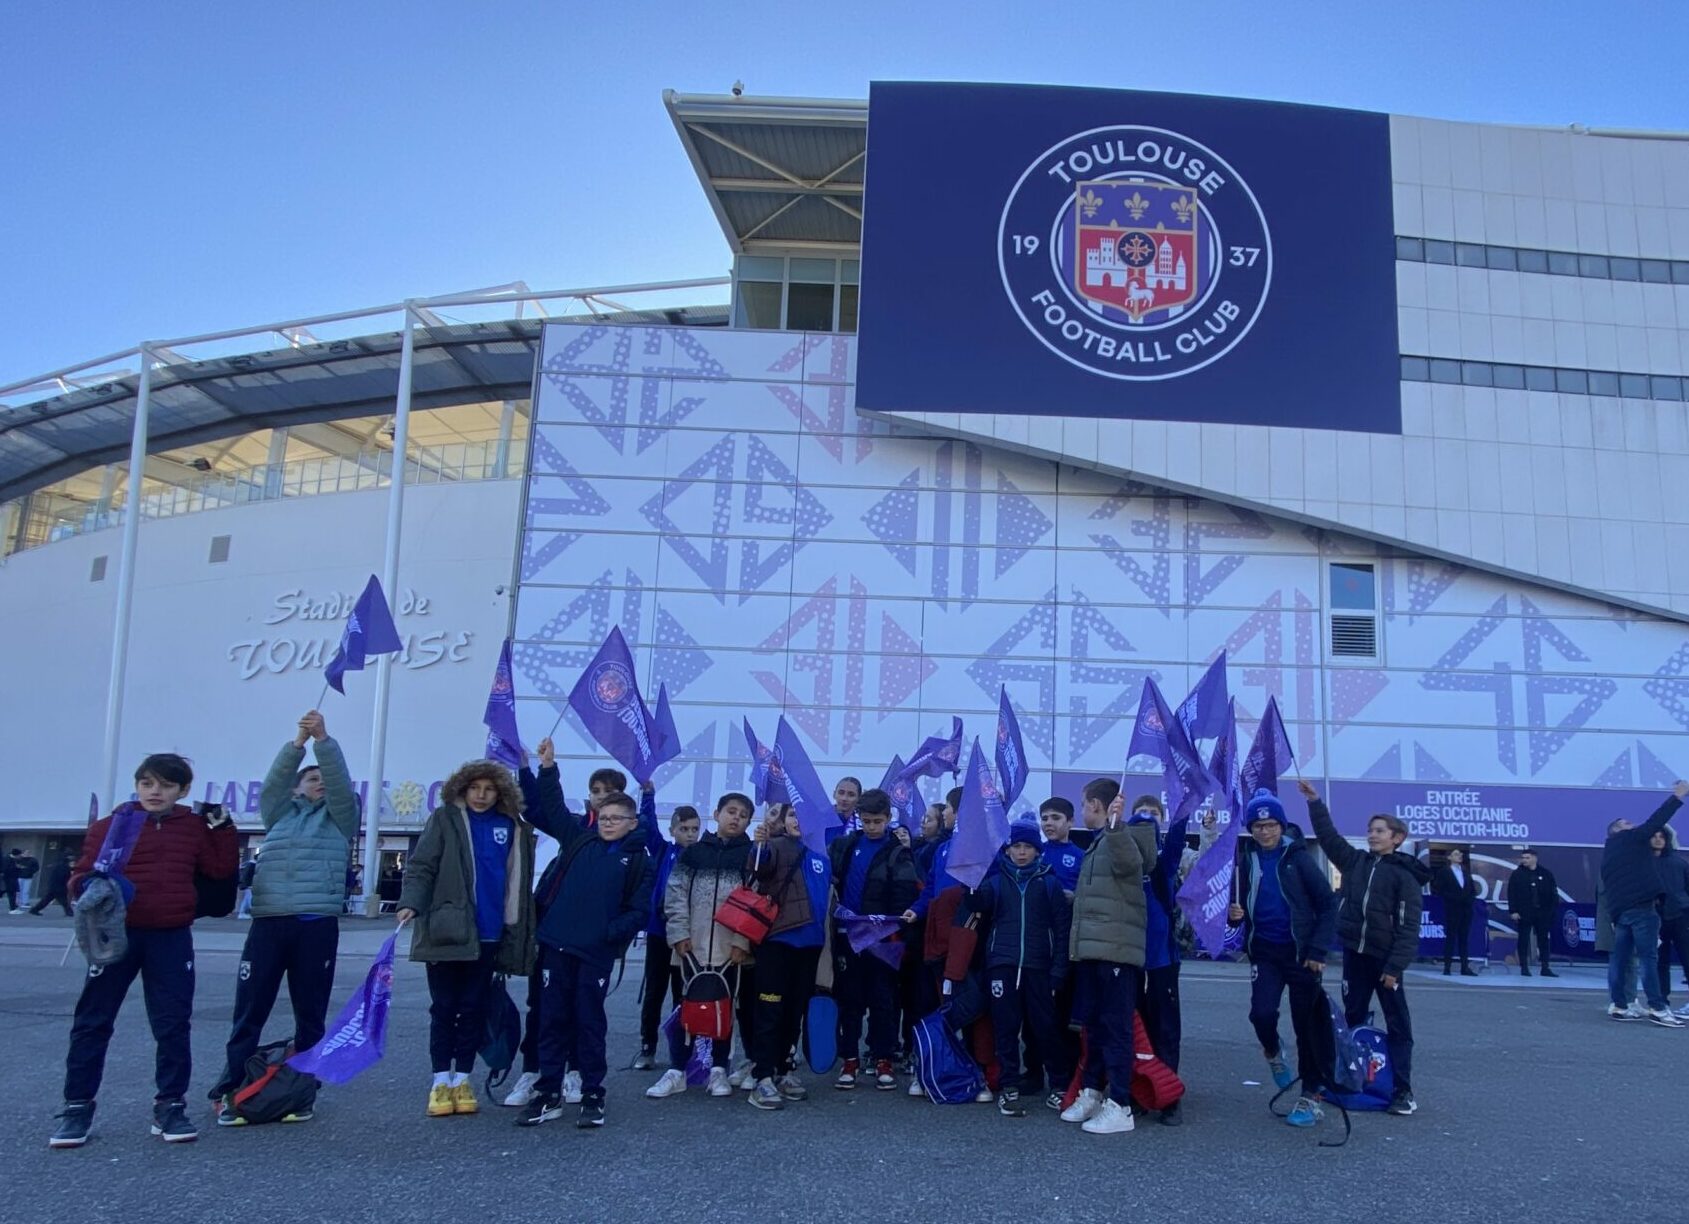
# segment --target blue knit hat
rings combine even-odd
[[[1245,807],[1245,827],[1251,827],[1259,820],[1265,819],[1275,821],[1281,825],[1286,825],[1285,811],[1282,804],[1276,795],[1266,788],[1259,788]]]
[[[1017,820],[1012,824],[1007,844],[1011,846],[1017,843],[1026,843],[1036,847],[1042,847],[1042,837],[1040,827],[1036,822],[1029,820]]]

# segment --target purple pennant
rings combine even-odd
[[[900,967],[906,947],[902,942],[892,939],[901,928],[901,918],[887,915],[860,915],[841,905],[834,909],[834,914],[854,953],[872,955],[894,968]]]
[[[1002,802],[1005,808],[1012,806],[1024,789],[1029,776],[1023,741],[1016,713],[1004,686],[1000,686],[999,719],[997,730],[995,751],[998,780],[1002,791]]]
[[[924,740],[903,770],[905,776],[911,779],[927,776],[941,777],[946,771],[955,776],[960,769],[963,724],[961,718],[953,716],[953,727],[949,737],[931,736]]]
[[[369,657],[401,651],[403,645],[378,578],[372,574],[365,589],[356,602],[344,627],[338,649],[325,668],[325,682],[344,695],[344,672],[364,670]]]
[[[1223,649],[1190,693],[1174,713],[1191,743],[1222,734],[1228,715],[1227,654]]]
[[[482,720],[488,729],[486,757],[515,769],[520,768],[526,761],[517,726],[513,677],[511,662],[512,642],[507,638],[503,643]]]
[[[779,721],[770,767],[769,787],[771,792],[777,783],[783,788],[798,817],[801,840],[806,847],[817,855],[826,855],[826,832],[840,824],[841,820],[800,739],[783,715]]]
[[[1148,755],[1161,760],[1170,824],[1188,816],[1206,799],[1209,789],[1209,777],[1195,747],[1186,735],[1182,724],[1174,717],[1154,680],[1146,677],[1127,756]]]
[[[1009,820],[997,787],[976,737],[971,749],[953,836],[951,840],[947,868],[950,875],[970,888],[977,887],[986,874],[1010,832]]]
[[[789,802],[783,777],[777,781],[773,776],[774,750],[758,739],[747,718],[743,718],[743,725],[746,742],[751,759],[750,780],[755,800],[759,805],[771,802]]]
[[[288,1059],[290,1066],[330,1083],[345,1083],[380,1060],[383,1054],[392,987],[396,940],[399,934],[396,930],[384,943],[370,967],[361,989],[344,1007],[318,1044]]]
[[[618,626],[613,629],[572,690],[567,700],[592,738],[626,769],[637,782],[650,780],[664,742],[656,722],[638,690],[631,654]]]
[[[1211,775],[1220,784],[1216,807],[1225,806],[1231,814],[1218,837],[1197,860],[1177,894],[1177,903],[1190,922],[1197,939],[1212,956],[1219,957],[1225,948],[1228,909],[1231,903],[1235,863],[1235,849],[1241,825],[1241,807],[1237,790],[1235,703],[1228,702],[1226,723],[1221,732],[1210,766]]]
[[[1269,698],[1251,746],[1241,765],[1240,791],[1243,796],[1251,798],[1259,787],[1267,789],[1277,795],[1280,778],[1287,767],[1294,766],[1295,757],[1274,697]]]
[[[652,771],[679,756],[682,749],[681,737],[676,726],[666,689],[666,683],[662,683],[659,688],[654,718],[661,744],[650,766]]]
[[[926,803],[914,779],[902,775],[906,765],[901,757],[895,755],[880,783],[880,788],[886,791],[892,805],[892,825],[907,828],[917,835],[926,809]]]

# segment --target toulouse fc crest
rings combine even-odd
[[[1133,382],[1177,378],[1218,360],[1248,334],[1268,296],[1272,265],[1270,235],[1261,206],[1243,178],[1214,151],[1180,134],[1154,127],[1122,125],[1082,132],[1046,150],[1021,174],[1002,211],[997,255],[1004,289],[1021,320],[1039,341],[1066,361],[1101,376]]]
[[[635,687],[633,677],[624,665],[615,661],[606,661],[598,666],[593,675],[589,687],[592,699],[601,710],[611,714],[618,713],[627,703]]]

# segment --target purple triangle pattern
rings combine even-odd
[[[661,491],[640,506],[643,516],[663,534],[663,542],[704,582],[719,601],[725,604],[729,557],[727,534],[731,525],[736,435],[727,434],[677,476],[665,481]],[[713,507],[707,535],[708,556],[701,551],[691,535],[672,518],[669,512],[674,503],[697,484],[710,488]]]
[[[1051,531],[1053,523],[1003,472],[998,471],[995,550],[995,576],[1000,579],[1035,545]]]
[[[1378,759],[1375,763],[1362,772],[1361,778],[1367,780],[1402,780],[1402,749],[1399,741],[1389,747]]]
[[[1024,659],[1007,660],[1006,655],[1032,653],[1024,643],[1037,634],[1037,650],[1054,652],[1057,636],[1056,588],[1051,587],[1040,603],[1030,608],[982,652],[982,656],[968,667],[967,673],[987,700],[996,701],[1001,685],[1010,681],[1035,683],[1039,689],[1038,709],[1054,709],[1056,668],[1053,658],[1048,662]],[[1023,734],[1053,759],[1054,753],[1054,726],[1039,718],[1022,724]]]
[[[891,491],[869,508],[862,518],[864,525],[907,573],[914,577],[917,572],[916,549],[912,541],[917,539],[920,469],[912,469],[901,481],[897,489]]]

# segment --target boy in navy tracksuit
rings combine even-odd
[[[636,801],[624,794],[605,795],[596,804],[597,823],[590,828],[563,813],[561,788],[548,741],[541,745],[542,763],[537,783],[544,802],[530,813],[534,825],[558,840],[558,865],[538,930],[541,984],[539,1054],[541,1076],[518,1124],[531,1127],[562,1116],[562,1083],[566,1065],[573,1061],[581,1076],[582,1099],[577,1125],[584,1128],[603,1125],[607,1022],[604,1005],[613,966],[648,917],[651,885],[650,860],[637,833]]]
[[[655,1067],[656,1042],[667,998],[671,1008],[681,1004],[681,972],[673,962],[667,938],[664,902],[669,877],[681,853],[701,837],[701,817],[695,806],[677,805],[669,819],[669,840],[660,833],[653,806],[648,818],[642,808],[642,825],[647,852],[652,859],[653,875],[652,901],[645,929],[645,964],[641,1006],[641,1048],[632,1069],[647,1070]]]
[[[1319,1005],[1320,978],[1329,948],[1335,941],[1337,904],[1325,874],[1315,863],[1299,829],[1287,823],[1281,802],[1264,787],[1246,805],[1244,817],[1251,840],[1245,843],[1238,888],[1242,903],[1231,906],[1230,920],[1244,923],[1246,951],[1252,964],[1250,1020],[1255,1029],[1275,1083],[1283,1090],[1298,1073],[1303,1081],[1302,1095],[1286,1119],[1293,1126],[1312,1126],[1321,1116],[1317,1097],[1323,1086],[1322,1032]],[[1285,1065],[1278,1029],[1279,1002],[1288,985],[1298,1061],[1296,1074]]]
[[[1158,846],[1156,859],[1144,879],[1148,917],[1144,987],[1139,1006],[1153,1053],[1175,1073],[1179,1069],[1182,1027],[1179,981],[1181,959],[1176,932],[1178,873],[1185,845],[1188,816],[1174,823],[1163,833],[1161,825],[1166,813],[1158,796],[1143,795],[1135,801],[1128,824],[1149,824],[1154,828]],[[1163,1125],[1180,1125],[1181,1118],[1178,1101],[1159,1115]]]
[[[1048,1053],[1056,1083],[1065,1083],[1072,1067],[1057,1066],[1062,1047],[1056,1041],[1054,999],[1069,968],[1068,944],[1071,915],[1069,898],[1047,863],[1040,860],[1041,838],[1039,827],[1028,819],[1014,824],[995,871],[972,892],[965,907],[980,917],[991,1016],[1001,1074],[1001,1088],[997,1101],[1000,1114],[1012,1117],[1026,1116],[1020,1089],[1042,1087],[1022,1082],[1020,1048],[1023,1028],[1031,1044]]]

